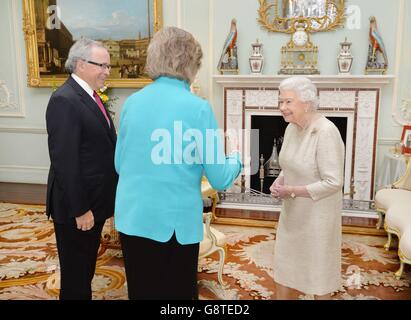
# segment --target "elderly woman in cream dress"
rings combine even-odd
[[[280,84],[279,108],[285,121],[289,123],[286,129],[279,159],[282,171],[270,188],[272,196],[283,199],[283,206],[278,225],[275,248],[274,275],[277,299],[291,298],[292,289],[314,296],[319,299],[331,299],[331,293],[341,288],[341,219],[344,154],[344,145],[338,130],[332,122],[315,111],[318,103],[316,86],[306,77],[290,77]]]

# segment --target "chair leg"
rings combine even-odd
[[[387,252],[389,250],[392,238],[391,233],[387,232],[388,236],[387,242],[384,246],[384,248]]]
[[[379,211],[378,212],[379,218],[377,223],[376,228],[379,229],[382,227],[383,221],[383,213]]]
[[[211,208],[212,214],[212,219],[211,221],[213,222],[217,220],[216,214],[215,214],[217,202],[218,201],[217,196],[217,194],[213,194],[211,197],[212,201],[212,210]]]
[[[223,273],[224,264],[225,260],[225,251],[223,248],[219,247],[218,250],[219,256],[219,260],[218,277],[218,281],[222,287],[225,287],[226,284],[224,282],[222,277]]]
[[[404,263],[402,260],[400,263],[400,267],[398,271],[395,273],[395,277],[398,281],[401,277],[403,272],[404,267]]]

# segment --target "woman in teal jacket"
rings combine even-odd
[[[123,107],[115,156],[115,165],[119,178],[116,196],[115,225],[120,234],[126,271],[129,299],[192,299],[197,297],[197,271],[199,242],[203,239],[201,183],[202,175],[206,176],[213,187],[218,190],[228,189],[242,169],[238,152],[226,157],[223,149],[222,136],[209,103],[190,92],[190,86],[201,65],[202,51],[199,44],[189,32],[173,27],[167,27],[157,32],[149,45],[146,67],[147,72],[154,82],[128,98]]]

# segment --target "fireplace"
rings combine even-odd
[[[281,139],[284,135],[287,124],[281,115],[261,115],[257,114],[251,114],[251,129],[255,129],[259,131],[259,154],[262,155],[265,163],[272,156],[274,140],[276,142],[278,154],[281,150],[282,143]],[[269,188],[274,181],[277,175],[273,177],[269,176],[265,176],[263,183],[263,191],[261,188],[260,173],[258,172],[249,176],[248,181],[246,176],[246,186],[264,193],[269,194]],[[346,117],[327,116],[328,119],[334,123],[339,130],[345,146],[347,139],[347,126],[348,118]],[[252,162],[257,160],[257,164],[252,164],[252,166],[259,165],[259,159],[251,159]],[[346,158],[351,158],[351,152],[346,153]]]
[[[317,86],[320,102],[318,111],[335,123],[340,132],[346,148],[344,176],[344,192],[347,198],[352,198],[356,200],[371,200],[374,196],[375,161],[376,149],[376,138],[381,87],[390,82],[390,76],[309,76]],[[213,76],[217,83],[223,86],[224,130],[260,129],[259,153],[267,160],[271,155],[274,139],[283,136],[286,125],[278,108],[278,85],[285,76]],[[260,181],[259,174],[245,175],[245,187],[260,190]],[[244,161],[251,157],[250,138],[244,136],[240,142]],[[274,178],[264,180],[263,192],[268,193],[268,188]]]

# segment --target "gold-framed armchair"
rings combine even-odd
[[[390,187],[381,189],[376,193],[375,200],[376,209],[380,216],[380,220],[379,224],[381,224],[384,216],[384,228],[388,235],[387,243],[383,246],[387,251],[391,247],[392,233],[398,237],[398,254],[400,261],[400,269],[395,273],[395,277],[399,279],[403,272],[404,264],[411,264],[411,162],[408,157],[407,162],[407,168],[404,175]]]
[[[212,188],[211,184],[210,184],[205,176],[202,177],[201,185],[201,189],[202,197],[205,198],[210,198],[212,202],[212,206],[211,210],[212,214],[212,220],[210,221],[215,221],[217,218],[215,213],[218,200],[218,194],[216,190]]]
[[[212,227],[211,226],[212,216],[212,212],[207,212],[203,214],[204,224],[203,223],[204,232],[204,239],[200,242],[199,255],[199,259],[204,258],[218,251],[219,256],[218,279],[219,284],[224,287],[225,285],[222,277],[226,254],[226,235]]]
[[[378,230],[383,224],[384,216],[388,208],[388,207],[399,200],[398,197],[401,199],[406,193],[407,189],[411,191],[411,176],[410,178],[411,162],[408,156],[405,161],[406,161],[406,169],[404,174],[396,181],[390,186],[387,186],[377,191],[375,197],[375,206],[376,210],[379,215],[379,220],[377,226]]]

